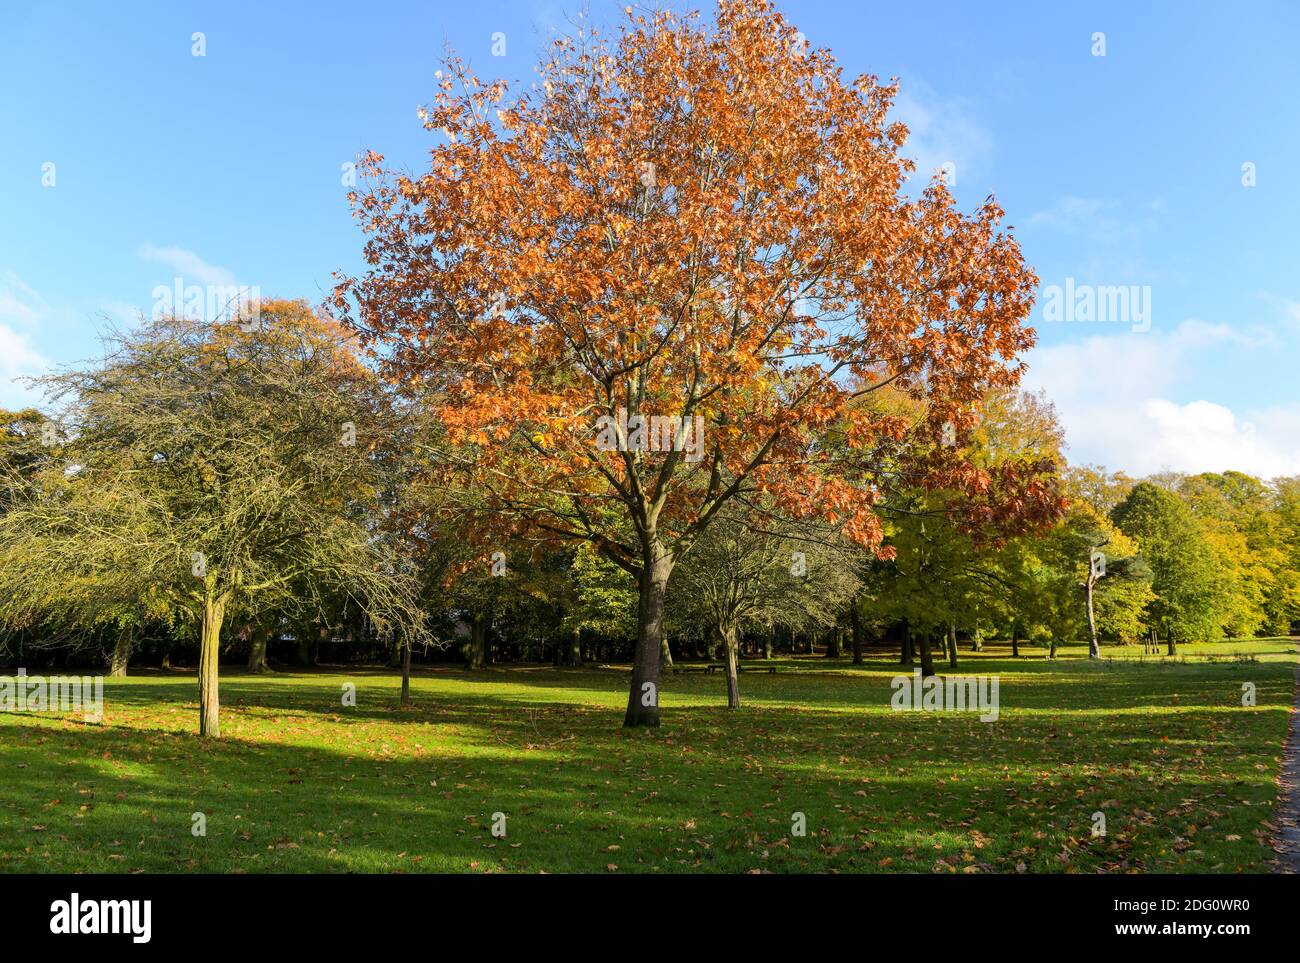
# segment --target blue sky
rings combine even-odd
[[[815,46],[830,46],[847,72],[901,78],[898,113],[914,130],[907,149],[927,171],[950,163],[956,196],[967,209],[994,192],[1044,284],[1075,293],[1134,286],[1132,307],[1115,318],[1081,320],[1082,308],[1048,319],[1040,299],[1028,386],[1047,390],[1066,424],[1070,458],[1130,471],[1243,469],[1266,475],[1300,473],[1300,275],[1294,229],[1300,221],[1300,73],[1293,45],[1300,32],[1300,5],[1280,3],[881,3],[790,0],[778,5]],[[153,287],[183,276],[187,283],[256,285],[262,293],[319,300],[335,270],[357,268],[362,240],[347,210],[340,167],[368,147],[415,167],[431,142],[416,119],[447,43],[485,74],[530,82],[538,46],[581,5],[555,2],[215,3],[34,3],[0,0],[0,406],[29,398],[10,378],[95,355],[105,317],[122,324],[151,305]],[[589,1],[591,19],[613,25],[626,2]],[[492,34],[506,37],[506,57],[492,56]],[[205,56],[192,56],[194,32],[205,34]]]

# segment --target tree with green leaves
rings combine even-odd
[[[0,513],[9,509],[30,486],[35,476],[51,457],[58,438],[56,426],[37,409],[29,408],[13,411],[0,408]]]
[[[1219,638],[1221,634],[1226,595],[1213,546],[1189,508],[1177,495],[1163,487],[1145,481],[1135,486],[1112,512],[1112,519],[1118,528],[1136,541],[1153,574],[1152,588],[1155,594],[1147,607],[1147,624],[1153,629],[1163,633],[1167,641],[1169,654],[1174,655],[1179,640]]]
[[[810,630],[833,626],[862,587],[854,571],[854,552],[850,545],[837,539],[834,529],[810,520],[794,520],[739,504],[727,510],[680,563],[668,585],[668,605],[673,621],[691,621],[704,628],[718,647],[724,662],[729,708],[739,708],[738,645],[742,631],[778,624]]]
[[[571,641],[568,653],[561,661],[570,666],[582,664],[581,639],[584,630],[631,645],[636,639],[638,594],[622,569],[604,557],[591,545],[579,545],[574,552],[570,571],[574,588],[574,597],[564,616],[564,627]],[[666,633],[661,641],[661,660],[671,662],[671,652],[665,657],[662,653],[668,649],[668,638]]]
[[[986,510],[985,500],[954,487],[917,484],[904,472],[889,488],[881,507],[889,522],[888,544],[896,550],[895,562],[871,565],[869,600],[874,617],[906,622],[903,659],[909,661],[912,634],[918,639],[922,674],[934,674],[932,645],[934,637],[946,637],[950,665],[957,667],[956,634],[965,628],[978,640],[981,626],[990,622],[1016,593],[1015,577],[1003,555],[1007,545],[1026,544],[1053,528],[1065,510],[1059,474],[1063,434],[1052,406],[1042,395],[1002,390],[988,392],[979,400],[973,429],[960,441],[958,456],[990,479],[1031,474],[1037,477],[1041,499],[1039,511],[1007,517]],[[893,405],[908,405],[908,399],[892,398]]]
[[[1151,575],[1134,542],[1105,518],[1097,515],[1088,501],[1075,501],[1061,523],[1035,539],[1018,540],[1004,555],[1020,625],[1047,634],[1054,655],[1057,640],[1088,638],[1090,659],[1100,658],[1100,640],[1134,639],[1140,634],[1142,613],[1152,598],[1150,586]],[[1101,565],[1094,567],[1094,555],[1105,556]]]
[[[344,333],[300,302],[264,301],[256,320],[216,324],[175,316],[162,317],[110,338],[110,351],[101,362],[47,376],[40,383],[61,405],[58,457],[39,476],[31,491],[0,518],[0,619],[13,621],[49,610],[69,619],[95,620],[153,594],[198,625],[200,735],[219,737],[218,668],[222,629],[229,615],[249,620],[262,611],[306,611],[328,594],[351,598],[377,627],[424,632],[414,583],[376,521],[387,447],[393,435],[377,379],[357,360]]]
[[[1288,538],[1281,506],[1284,488],[1283,484],[1270,485],[1242,472],[1230,471],[1221,473],[1203,473],[1181,479],[1177,491],[1192,509],[1214,546],[1230,601],[1225,617],[1225,630],[1236,637],[1263,632],[1286,633],[1293,618],[1300,615],[1300,569],[1295,564],[1294,542]]]
[[[1300,476],[1276,479],[1273,483],[1275,498],[1273,514],[1276,520],[1276,538],[1281,547],[1278,563],[1279,574],[1268,602],[1269,620],[1274,632],[1291,633],[1293,625],[1300,621]]]

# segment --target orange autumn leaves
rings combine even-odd
[[[965,433],[983,396],[1019,382],[1018,356],[1034,342],[1025,322],[1036,283],[1013,238],[997,229],[1002,212],[991,199],[966,216],[937,181],[910,199],[902,190],[913,166],[898,153],[907,131],[886,117],[897,88],[867,76],[846,83],[829,51],[806,49],[795,29],[763,0],[725,0],[712,24],[675,14],[631,15],[613,39],[587,28],[556,42],[530,88],[480,80],[459,59],[449,58],[420,120],[435,137],[428,171],[418,176],[386,172],[378,153],[363,159],[370,186],[352,199],[367,240],[368,271],[337,286],[333,304],[380,358],[388,378],[425,398],[464,457],[449,462],[494,524],[535,526],[552,535],[606,539],[631,530],[690,540],[728,498],[758,493],[793,515],[821,515],[862,545],[878,548],[884,533],[874,508],[888,472],[968,492],[986,521],[1051,514],[1054,492],[1038,465],[993,472],[962,464],[955,450],[932,443],[946,422]],[[692,464],[675,451],[603,450],[595,445],[597,419],[620,412],[705,420],[704,458]],[[903,414],[880,417],[865,401],[886,386],[922,401]]]

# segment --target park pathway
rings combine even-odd
[[[1300,662],[1296,669],[1297,685],[1294,707],[1290,717],[1289,731],[1285,747],[1280,781],[1282,796],[1279,812],[1278,849],[1279,856],[1277,870],[1283,873],[1300,873]]]

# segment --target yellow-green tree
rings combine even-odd
[[[93,620],[156,594],[201,627],[199,660],[200,734],[219,736],[218,668],[222,627],[230,614],[310,606],[326,593],[346,595],[364,607],[377,627],[424,631],[412,581],[379,525],[386,447],[393,436],[377,381],[356,359],[343,332],[299,302],[265,301],[256,320],[216,324],[172,316],[143,323],[139,329],[115,336],[102,362],[43,378],[45,389],[60,401],[61,449],[18,503],[0,517],[0,618],[12,621],[50,610],[71,619]]]

